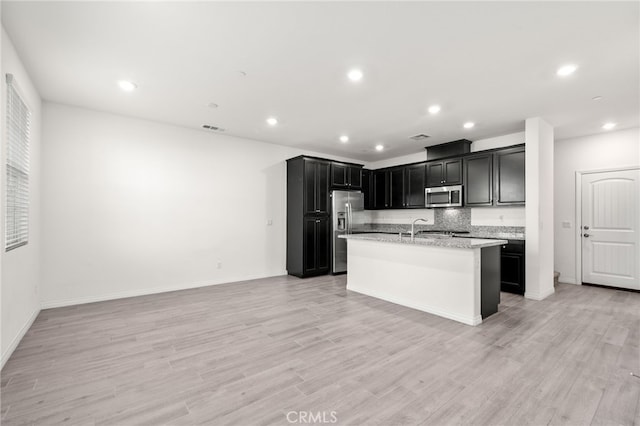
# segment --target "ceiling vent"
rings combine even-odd
[[[220,127],[204,124],[203,123],[202,128],[209,130],[220,132],[224,132],[225,130],[225,129]]]
[[[427,139],[431,136],[429,136],[425,134],[418,134],[408,138],[415,141],[422,141]]]

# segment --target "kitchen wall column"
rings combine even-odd
[[[525,177],[527,202],[525,207],[526,217],[526,246],[525,250],[526,262],[525,276],[526,288],[525,297],[536,300],[541,300],[554,293],[553,279],[554,263],[554,228],[553,224],[554,210],[553,178],[554,166],[554,128],[540,117],[527,119],[525,123],[525,139],[526,149],[525,166],[526,170]]]

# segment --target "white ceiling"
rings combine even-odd
[[[474,140],[523,130],[526,117],[544,116],[556,129],[556,139],[600,132],[604,121],[616,121],[619,128],[640,126],[640,31],[638,2],[261,2],[2,2],[2,22],[44,99],[52,101],[195,128],[207,123],[225,128],[227,134],[371,161],[422,151],[424,146],[464,138]],[[580,68],[569,78],[558,78],[554,71],[564,63],[576,63]],[[132,93],[123,93],[115,83],[122,79],[135,81],[140,87]],[[346,73],[353,67],[361,68],[365,77],[357,84],[347,80]],[[408,137],[421,132],[431,136],[428,143],[410,141]],[[441,104],[443,110],[434,117],[426,112],[430,104]],[[264,119],[275,115],[281,124],[269,128]],[[461,127],[467,120],[478,123],[471,131]],[[352,138],[346,145],[337,140],[343,132]],[[386,146],[382,153],[372,149],[378,142]],[[216,110],[206,106],[209,102],[220,104]]]

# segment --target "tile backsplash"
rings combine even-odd
[[[409,224],[417,218],[427,219],[427,224],[439,229],[452,230],[469,230],[472,226],[497,227],[525,227],[525,207],[486,207],[484,208],[448,208],[426,209],[386,210],[372,210],[364,212],[364,222],[374,224]]]

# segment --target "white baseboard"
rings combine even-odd
[[[36,308],[33,312],[29,318],[14,338],[11,343],[5,351],[1,356],[0,363],[0,370],[2,369],[17,347],[23,338],[34,322],[40,312],[40,308]]]
[[[559,281],[561,283],[572,284],[577,285],[581,285],[581,283],[577,281],[575,277],[563,277],[561,274]]]
[[[359,293],[411,308],[439,316],[473,326],[478,325],[482,323],[482,319],[481,315],[474,317],[460,315],[433,307],[428,305],[418,304],[411,300],[400,298],[384,293],[347,285],[347,290],[353,291]]]
[[[207,281],[177,284],[159,287],[139,289],[119,292],[96,295],[46,301],[42,302],[41,309],[47,309],[56,308],[104,301],[134,297],[183,290],[205,287],[216,285],[233,283],[282,275],[286,275],[286,271],[281,271],[279,274],[266,276],[262,275],[228,278],[223,280]]]
[[[542,293],[538,292],[525,291],[525,293],[524,297],[528,299],[535,300],[539,301],[544,299],[555,293],[555,290],[552,286],[552,288]]]

